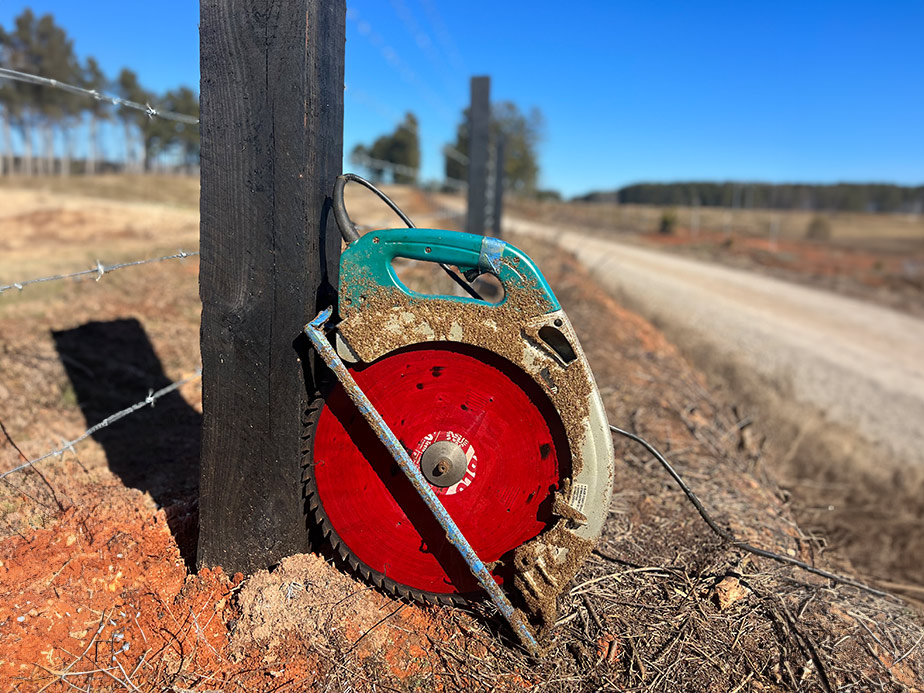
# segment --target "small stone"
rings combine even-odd
[[[737,578],[730,576],[726,576],[721,582],[716,585],[715,590],[717,600],[720,609],[724,610],[748,596],[749,590],[740,584]]]

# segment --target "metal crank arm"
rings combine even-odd
[[[332,314],[332,309],[328,307],[303,329],[305,333],[325,363],[340,381],[349,397],[386,447],[446,533],[449,542],[457,548],[471,571],[501,613],[506,618],[524,646],[533,655],[538,655],[540,650],[538,643],[530,627],[520,612],[516,611],[431,488],[423,474],[412,461],[404,448],[366,396],[361,390],[324,334],[323,329]]]

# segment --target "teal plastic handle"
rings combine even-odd
[[[517,248],[499,239],[473,234],[434,229],[395,229],[370,232],[348,246],[341,255],[340,274],[340,298],[350,306],[360,306],[371,291],[378,287],[398,289],[411,299],[420,300],[438,299],[494,306],[502,305],[513,295],[526,292],[526,300],[517,305],[536,306],[534,316],[561,309],[559,304],[546,281],[531,259]],[[473,274],[490,273],[497,277],[504,289],[504,300],[496,304],[468,297],[421,294],[410,289],[397,276],[392,263],[397,257],[458,266],[463,272]]]

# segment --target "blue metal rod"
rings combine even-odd
[[[516,611],[429,485],[423,474],[412,461],[404,448],[369,400],[361,390],[324,334],[323,329],[332,312],[330,307],[323,311],[303,330],[325,363],[334,373],[360,412],[386,447],[444,530],[450,543],[456,547],[474,575],[530,653],[538,656],[539,645],[522,615]]]

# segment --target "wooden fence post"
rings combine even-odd
[[[466,230],[470,233],[484,234],[485,230],[487,172],[490,123],[490,77],[484,76],[471,78],[471,100],[469,112],[469,152],[467,218]]]
[[[503,133],[498,133],[495,145],[495,168],[493,206],[493,226],[492,233],[494,237],[500,238],[502,233],[503,196],[504,184],[505,148],[506,143],[506,139]]]
[[[199,566],[222,565],[226,571],[250,573],[308,548],[300,465],[301,420],[312,392],[309,351],[299,338],[304,325],[333,294],[341,244],[328,199],[342,164],[345,22],[345,0],[200,0],[201,102],[201,159],[200,294],[202,301],[203,424],[201,453]]]

